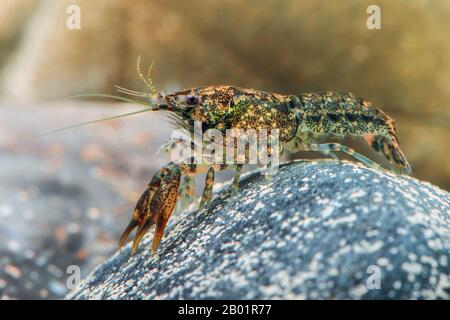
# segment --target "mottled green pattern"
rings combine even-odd
[[[302,125],[311,131],[318,133],[341,135],[362,135],[370,133],[384,135],[388,133],[390,124],[388,119],[384,113],[374,107],[368,102],[356,97],[350,93],[343,93],[325,92],[323,93],[306,93],[299,96],[301,103],[296,110],[299,114],[302,121]]]

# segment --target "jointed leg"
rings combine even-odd
[[[240,177],[242,172],[243,164],[240,164],[236,165],[233,181],[231,185],[231,190],[233,195],[236,194],[239,188],[239,183]]]
[[[187,175],[188,176],[184,176],[183,181],[181,184],[179,194],[179,207],[177,204],[177,210],[181,210],[181,211],[185,209],[189,206],[189,204],[196,201],[195,187],[195,183],[194,178],[193,176]]]
[[[202,210],[205,206],[209,206],[210,202],[212,198],[212,193],[214,181],[215,171],[220,170],[225,170],[230,169],[234,166],[230,165],[222,165],[220,166],[216,166],[210,168],[206,176],[205,183],[205,187],[203,193],[201,202],[199,206],[199,210]],[[241,175],[243,164],[238,164],[235,169],[234,178],[231,187],[231,191],[233,195],[238,191],[239,185],[239,180]]]
[[[212,193],[214,182],[216,169],[219,170],[224,170],[232,168],[232,166],[222,166],[218,168],[211,167],[208,172],[206,176],[205,182],[205,186],[204,188],[201,202],[199,206],[199,210],[202,210],[205,206],[209,206],[210,202],[212,198]],[[243,164],[237,164],[235,170],[234,177],[233,181],[231,185],[231,192],[233,195],[236,194],[239,188],[239,183],[240,177],[242,172]]]
[[[293,146],[293,148],[294,152],[299,151],[306,151],[304,147],[309,144],[307,143],[303,143],[301,139],[297,137]],[[327,157],[330,157],[335,160],[339,160],[339,159],[335,153],[329,150],[324,150],[320,151],[320,153]]]
[[[335,153],[330,151],[321,151],[322,154],[328,157],[330,157],[335,160],[339,160],[339,159]]]
[[[199,206],[199,210],[202,210],[206,205],[208,208],[212,197],[212,193],[215,177],[215,171],[214,167],[211,167],[208,171],[206,175],[205,182],[205,186],[202,195],[201,201]]]
[[[338,151],[346,153],[351,156],[365,164],[368,167],[380,169],[381,167],[380,165],[359,153],[348,147],[342,145],[338,143],[327,143],[323,144],[304,144],[302,147],[304,151],[316,151],[323,152]]]

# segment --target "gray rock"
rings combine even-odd
[[[184,212],[172,217],[157,255],[152,257],[149,250],[152,234],[147,235],[138,252],[130,258],[129,246],[101,265],[66,298],[73,299],[268,299],[276,298],[297,299],[328,299],[332,298],[373,299],[450,298],[450,194],[436,187],[413,178],[369,169],[353,163],[317,162],[301,162],[283,167],[270,181],[257,174],[246,177],[237,197],[230,197],[227,188],[217,194],[211,211],[196,211]]]

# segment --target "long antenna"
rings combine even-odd
[[[134,100],[119,96],[105,94],[101,94],[94,93],[90,94],[84,94],[74,95],[67,98],[68,99],[73,99],[87,97],[91,97],[110,98],[116,100],[117,100],[134,104],[146,104],[143,102]]]
[[[137,61],[137,70],[139,78],[143,81],[149,91],[149,93],[140,92],[132,90],[116,85],[116,89],[118,89],[119,93],[122,93],[141,98],[149,98],[142,101],[138,101],[131,99],[119,96],[104,94],[99,94],[95,93],[91,94],[85,94],[75,95],[68,98],[93,97],[110,98],[116,100],[134,104],[140,104],[145,105],[152,104],[152,96],[157,96],[158,94],[151,79],[151,74],[153,62],[149,67],[146,79],[142,73],[140,65],[141,63],[141,57],[139,54]],[[155,110],[155,106],[151,106],[143,109],[128,113],[123,114],[85,122],[79,123],[62,128],[42,133],[37,136],[41,136],[40,137],[56,133],[70,129],[90,124],[98,123],[104,121],[111,120],[146,112]]]
[[[90,121],[79,123],[66,127],[39,134],[38,136],[44,136],[74,128],[90,124],[92,124],[104,121],[112,120],[124,117],[133,115],[150,111],[154,110],[154,108],[153,107],[150,107],[142,109],[136,111],[122,114],[118,115]]]

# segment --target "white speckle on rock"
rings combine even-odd
[[[266,206],[261,202],[259,202],[255,205],[254,210],[256,211],[264,208]]]
[[[354,222],[357,221],[357,217],[355,214],[351,214],[351,215],[338,218],[330,219],[324,222],[324,225],[328,226],[335,227],[340,224],[349,224]]]
[[[426,220],[425,214],[423,212],[415,211],[414,213],[409,215],[408,218],[409,222],[413,224],[424,224]],[[413,202],[411,206],[413,207],[416,205]]]
[[[358,254],[366,253],[373,253],[378,251],[382,248],[384,244],[383,241],[379,240],[373,242],[369,242],[365,240],[363,240],[359,242],[354,244],[353,247],[354,252]]]
[[[311,232],[309,232],[305,234],[305,238],[310,240],[314,238],[314,233],[310,231]]]
[[[383,201],[383,197],[381,193],[382,192],[375,192],[372,197],[374,202],[378,204],[382,203]]]
[[[448,260],[447,256],[441,255],[439,259],[439,264],[444,267],[447,267],[448,265]]]
[[[366,233],[367,238],[377,237],[379,234],[379,230],[375,229],[371,230],[368,230]]]
[[[439,264],[438,263],[433,257],[429,256],[422,256],[421,255],[420,260],[422,263],[431,265],[433,268],[437,268]]]
[[[326,207],[322,210],[322,217],[327,218],[333,213],[334,209],[334,207],[330,206]]]
[[[385,267],[389,265],[390,264],[389,259],[385,258],[386,257],[382,257],[378,259],[377,262],[378,266],[383,267]]]
[[[359,299],[363,296],[368,292],[368,289],[366,284],[360,284],[355,287],[351,288],[350,292],[350,296],[357,299],[359,298]]]
[[[367,193],[363,190],[361,189],[356,191],[352,193],[351,193],[349,198],[352,199],[356,199],[362,197],[364,197]]]
[[[404,262],[403,264],[402,262],[401,268],[407,272],[413,274],[420,274],[422,270],[422,265],[418,263],[412,263]]]

